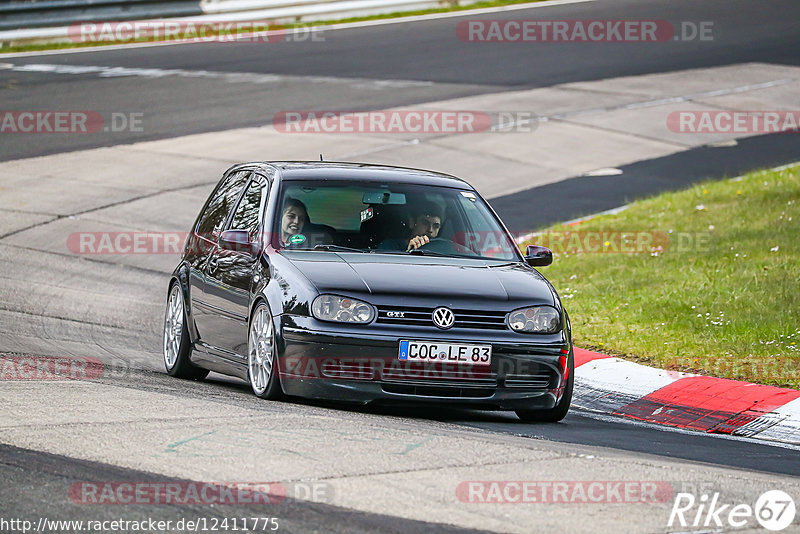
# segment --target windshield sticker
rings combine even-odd
[[[472,201],[472,202],[476,202],[476,197],[474,193],[467,191],[461,191],[460,194],[464,197]]]
[[[294,234],[296,235],[292,235],[289,239],[289,243],[295,244],[299,244],[305,242],[306,238],[303,234]]]
[[[373,209],[372,207],[368,207],[360,212],[360,218],[361,222],[363,222],[372,218],[374,214]]]

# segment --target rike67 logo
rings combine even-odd
[[[720,502],[720,493],[716,492],[711,495],[704,493],[697,499],[693,493],[677,493],[668,522],[668,527],[722,527],[726,526],[735,528],[754,527],[753,519],[762,527],[771,531],[781,531],[791,525],[795,518],[796,508],[794,500],[786,492],[779,490],[770,490],[760,495],[753,506],[747,503],[733,504]]]

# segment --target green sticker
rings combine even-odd
[[[293,244],[298,244],[303,243],[306,239],[305,235],[299,234],[294,234],[296,235],[292,235],[289,239],[289,242]]]

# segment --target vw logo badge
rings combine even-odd
[[[433,322],[435,326],[441,329],[448,329],[452,327],[454,323],[455,319],[455,315],[449,308],[445,307],[439,307],[434,310],[432,316]]]

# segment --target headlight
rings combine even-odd
[[[508,324],[514,331],[526,333],[553,333],[558,332],[561,328],[560,312],[552,306],[536,306],[534,307],[522,308],[511,312],[508,317]]]
[[[321,295],[316,297],[312,304],[312,313],[314,317],[321,320],[351,323],[369,323],[374,317],[374,308],[369,304],[355,299],[333,295]]]

